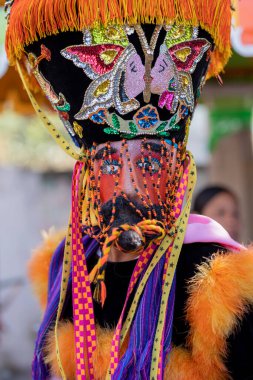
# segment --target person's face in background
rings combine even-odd
[[[230,193],[223,192],[216,195],[204,206],[202,210],[202,214],[211,218],[215,220],[223,226],[227,231],[233,239],[238,240],[240,235],[240,215],[238,203],[234,197]]]

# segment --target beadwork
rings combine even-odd
[[[40,61],[43,59],[50,61],[51,57],[50,51],[43,45],[41,45],[41,55],[37,58],[34,53],[29,53],[27,59],[28,64],[40,86],[44,92],[54,109],[58,112],[59,116],[65,127],[77,145],[79,145],[75,138],[76,132],[74,128],[69,121],[69,117],[68,113],[70,110],[70,104],[66,100],[65,96],[61,93],[57,95],[49,81],[45,79],[45,78],[41,73],[38,66]],[[78,134],[80,137],[80,128]]]

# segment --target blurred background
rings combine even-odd
[[[41,231],[48,230],[52,225],[57,228],[66,226],[70,207],[70,186],[73,161],[66,156],[54,142],[43,128],[36,116],[23,89],[17,74],[13,68],[9,67],[4,50],[5,21],[3,7],[0,7],[0,194],[1,225],[0,230],[0,380],[12,379],[23,380],[30,379],[30,368],[36,331],[41,317],[39,307],[32,294],[26,275],[26,265],[32,251],[41,241]],[[239,240],[246,244],[253,240],[253,127],[253,0],[244,0],[239,2],[234,26],[231,35],[234,52],[233,56],[222,77],[223,86],[215,79],[210,80],[204,89],[201,100],[194,117],[190,135],[189,148],[194,154],[198,168],[198,183],[195,193],[207,186],[214,185],[224,186],[231,190],[238,199],[240,216]]]

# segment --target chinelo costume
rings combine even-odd
[[[233,241],[222,227],[208,218],[190,214],[191,197],[196,179],[196,171],[193,157],[186,149],[190,124],[197,100],[207,77],[219,75],[230,56],[230,31],[232,6],[229,0],[159,0],[155,1],[109,0],[13,0],[6,3],[8,21],[6,48],[10,62],[16,66],[33,105],[49,132],[66,152],[77,161],[73,172],[71,216],[64,240],[62,235],[49,236],[30,262],[30,274],[44,309],[44,316],[38,333],[33,364],[33,380],[49,379],[55,376],[64,379],[192,379],[253,379],[252,350],[252,316],[250,310],[253,300],[253,253]],[[37,102],[34,93],[41,88],[62,122],[63,128],[53,125]],[[136,258],[126,261],[113,261],[109,258],[113,250]]]

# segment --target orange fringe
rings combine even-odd
[[[86,27],[90,27],[99,22],[105,25],[112,22],[120,24],[127,23],[131,24],[142,23],[155,23],[160,24],[165,23],[176,22],[195,26],[199,25],[210,33],[214,40],[216,47],[212,57],[212,63],[209,69],[209,76],[218,74],[227,62],[231,54],[230,39],[231,17],[231,0],[148,0],[144,1],[140,0],[93,0],[89,1],[77,0],[16,0],[12,6],[10,18],[6,36],[6,51],[11,64],[15,64],[16,59],[21,59],[25,46],[43,37],[61,32],[68,31],[81,30]]]
[[[28,264],[28,276],[32,284],[33,289],[35,293],[38,298],[42,308],[44,310],[46,306],[47,300],[48,284],[48,280],[49,270],[51,259],[55,250],[64,237],[66,233],[65,231],[61,231],[55,232],[51,229],[48,233],[44,233],[44,241],[39,247],[34,250],[33,255]]]
[[[187,348],[179,347],[174,347],[170,355],[169,362],[165,369],[164,379],[183,380],[228,380],[230,377],[223,362],[227,350],[226,339],[238,326],[240,320],[249,306],[253,304],[253,248],[237,253],[231,253],[224,255],[218,255],[213,259],[199,266],[197,274],[191,281],[187,306],[187,316],[190,326]],[[59,329],[59,343],[63,367],[69,380],[75,380],[74,330],[72,322],[61,322]],[[104,380],[109,363],[111,345],[113,330],[107,330],[97,327],[97,349],[94,355],[95,380]],[[47,338],[45,362],[50,365],[53,375],[59,376],[59,368],[57,363],[55,347],[54,331],[51,331]],[[122,347],[122,354],[126,347]]]

